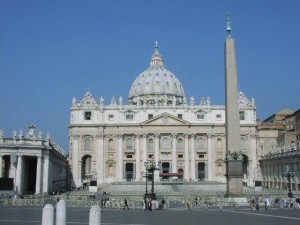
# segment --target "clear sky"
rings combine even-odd
[[[105,98],[105,104],[109,103],[112,96],[122,96],[126,104],[131,85],[136,77],[149,66],[150,58],[154,50],[155,41],[159,41],[159,50],[163,57],[166,68],[173,72],[182,84],[188,99],[193,94],[198,105],[202,97],[210,96],[213,105],[225,105],[224,86],[224,43],[226,36],[226,19],[224,14],[228,11],[231,15],[232,35],[236,43],[237,62],[239,87],[249,99],[254,97],[257,107],[257,118],[262,120],[285,107],[295,110],[300,109],[300,0],[294,0],[127,0],[72,0],[68,1],[58,0],[0,0],[0,127],[5,133],[6,137],[12,137],[12,131],[22,129],[24,134],[29,124],[34,123],[37,127],[35,131],[50,132],[60,146],[68,153],[68,128],[71,103],[74,96],[80,101],[89,90],[97,101],[101,95]]]

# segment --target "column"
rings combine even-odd
[[[195,173],[195,136],[193,133],[191,136],[191,177],[189,177],[193,180],[191,181],[194,181],[196,180]]]
[[[177,173],[177,150],[176,152],[177,148],[177,136],[176,134],[172,134],[172,145],[173,143],[172,148],[173,146],[172,153],[172,171],[173,173]]]
[[[154,159],[157,166],[159,159],[159,136],[160,136],[159,134],[155,134],[155,141],[154,139],[155,147],[154,145],[155,150]],[[154,172],[154,179],[155,181],[159,181],[159,172],[155,171]]]
[[[2,178],[2,169],[3,161],[2,163],[3,157],[4,156],[0,155],[0,178]]]
[[[141,178],[141,167],[140,163],[141,165],[140,154],[140,135],[136,135],[136,139],[135,137],[136,143],[135,153],[136,159],[136,180],[138,180],[138,182]]]
[[[208,141],[208,153],[207,151],[208,155],[208,179],[209,181],[213,179],[212,176],[213,178],[213,172],[212,168],[214,167],[213,158],[212,143],[212,135],[210,134],[207,135]]]
[[[72,167],[72,173],[74,181],[76,187],[80,187],[81,185],[81,180],[79,178],[80,171],[79,170],[79,158],[78,154],[79,150],[79,140],[80,136],[78,135],[74,135],[73,138],[73,146]]]
[[[36,186],[35,190],[36,194],[40,194],[41,192],[41,180],[42,176],[41,178],[42,174],[42,160],[41,156],[37,156],[37,162],[36,177]]]
[[[254,134],[250,136],[250,151],[252,154],[252,158],[251,156],[252,162],[252,168],[251,168],[254,173],[255,174],[250,173],[251,175],[250,174],[250,178],[252,174],[253,175],[253,179],[250,179],[250,186],[253,187],[255,186],[255,178],[256,180],[258,175],[257,173],[258,169],[257,167],[257,163],[256,146],[256,135]],[[278,179],[279,181],[279,176]]]
[[[190,176],[189,171],[189,159],[188,144],[188,134],[185,134],[184,138],[185,137],[184,149],[185,157],[185,162],[184,177],[187,180],[189,180]]]
[[[103,183],[104,181],[104,163],[105,165],[104,158],[104,135],[102,134],[96,136],[97,138],[97,143],[96,162],[97,180],[97,184],[99,183]]]
[[[43,175],[43,193],[48,193],[49,177],[48,178],[49,174],[49,156],[47,152],[47,155],[44,156],[44,160]]]
[[[147,162],[147,134],[144,134],[143,137],[143,163]]]
[[[117,180],[123,180],[123,153],[122,144],[123,138],[122,134],[119,134],[118,137],[118,154],[117,171]]]
[[[19,155],[17,161],[17,165],[16,180],[16,192],[18,193],[22,193],[22,175],[23,167],[22,169],[23,165],[22,166],[23,162],[23,156],[21,155]]]

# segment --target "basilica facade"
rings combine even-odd
[[[112,99],[106,105],[103,97],[95,98],[88,91],[81,100],[73,98],[70,113],[69,138],[70,155],[69,161],[72,173],[73,185],[78,187],[92,180],[97,180],[98,184],[119,181],[144,181],[145,163],[150,161],[161,165],[160,169],[153,174],[156,181],[163,180],[181,179],[187,182],[192,181],[206,182],[204,181],[226,182],[226,169],[225,154],[226,150],[225,109],[225,105],[213,105],[210,97],[202,98],[198,103],[192,95],[189,99],[185,96],[184,89],[177,77],[164,66],[163,59],[156,45],[150,61],[150,66],[135,79],[130,89],[128,103],[124,103],[122,97]],[[253,186],[258,164],[256,152],[257,141],[256,128],[256,108],[254,99],[249,99],[240,91],[238,97],[240,121],[241,145],[241,150],[243,157],[243,181],[245,185]]]

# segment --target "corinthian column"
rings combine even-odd
[[[196,180],[195,175],[195,136],[193,133],[191,136],[191,178],[194,182],[195,178]]]
[[[159,136],[160,136],[159,134],[155,134],[155,153],[154,158],[156,165],[158,165],[159,157]],[[154,178],[157,182],[159,179],[159,173],[158,173],[154,171]]]
[[[188,143],[188,134],[185,134],[185,141],[184,145],[185,147],[184,151],[185,155],[185,165],[184,178],[187,180],[189,180],[190,176],[189,171],[189,158]]]
[[[44,155],[44,159],[43,174],[43,193],[48,193],[49,189],[48,191],[49,179],[49,156],[47,152],[47,155]]]
[[[141,178],[141,174],[140,174],[141,172],[140,167],[141,169],[140,160],[140,135],[136,135],[136,139],[135,137],[136,143],[135,153],[136,157],[136,180],[140,180]]]
[[[123,180],[123,153],[122,144],[123,138],[122,134],[119,134],[118,137],[118,154],[117,171],[117,179],[119,180]]]
[[[97,179],[97,183],[103,183],[104,181],[104,139],[103,141],[104,136],[105,135],[101,134],[97,136],[97,149],[96,156],[97,158],[96,163]]]
[[[212,150],[212,135],[210,134],[207,135],[208,139],[208,180],[212,180],[214,168],[213,158],[213,154],[214,154]]]
[[[0,155],[0,178],[2,178],[2,168],[3,162],[2,164],[3,157],[4,156]]]
[[[177,146],[177,142],[176,138],[177,136],[176,134],[172,134],[172,145],[173,143],[172,147],[173,145],[172,154],[172,171],[173,173],[177,173],[177,150],[176,152]]]

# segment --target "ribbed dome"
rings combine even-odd
[[[184,90],[179,80],[175,76],[175,75],[164,67],[162,58],[158,50],[158,46],[156,45],[154,53],[151,58],[150,67],[139,75],[132,84],[129,95],[129,104],[135,104],[140,105],[146,104],[155,105],[178,105],[182,104],[185,98]]]

